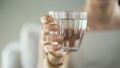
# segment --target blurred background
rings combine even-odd
[[[85,5],[85,1],[87,0],[0,0],[0,68],[1,66],[1,54],[4,47],[11,42],[15,41],[19,41],[20,39],[20,35],[21,27],[22,27],[24,23],[28,23],[31,22],[40,25],[40,19],[38,19],[49,11],[52,10],[54,11],[55,10],[62,11],[60,10],[68,11],[66,10],[73,11],[78,10]],[[90,32],[86,35],[81,47],[78,52],[72,53],[73,55],[71,56],[75,58],[73,59],[72,60],[74,65],[78,65],[78,67],[77,68],[81,67],[82,68],[120,68],[120,41],[119,43],[120,37],[120,31],[110,31],[112,30],[104,31],[106,30],[102,31]],[[32,57],[31,58],[35,55],[31,54]],[[28,41],[31,42],[31,41],[32,40]],[[29,48],[29,43],[28,46]],[[30,68],[29,66],[28,68]],[[33,46],[34,48],[34,45]],[[86,46],[83,46],[84,45]],[[79,58],[76,58],[77,57]]]
[[[48,11],[53,10],[77,10],[83,6],[85,2],[85,0],[0,0],[0,65],[1,63],[1,52],[4,47],[9,43],[12,41],[14,41],[19,40],[20,30],[22,25],[27,22],[31,22],[35,23],[40,24],[40,22],[39,18],[43,15],[47,13]]]

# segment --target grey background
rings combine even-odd
[[[77,68],[120,68],[120,31],[118,30],[112,30],[108,31],[104,31],[90,32],[85,35],[84,39],[80,48],[79,51],[78,51],[74,53],[72,53],[72,59],[70,59],[74,62],[73,63],[72,67],[73,65]]]
[[[19,40],[19,35],[21,26],[25,23],[28,22],[34,22],[38,24],[40,24],[40,19],[39,21],[40,16],[44,15],[45,14],[50,10],[75,10],[79,9],[82,5],[84,5],[85,0],[0,0],[0,59],[1,57],[1,51],[5,45],[13,41]]]

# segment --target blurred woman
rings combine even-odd
[[[120,27],[120,7],[118,1],[119,0],[94,0],[90,1],[92,0],[87,0],[86,3],[85,8],[83,10],[88,12],[88,24],[91,29],[98,30],[103,30],[106,29],[104,30],[109,29],[119,29]]]
[[[120,29],[120,8],[118,2],[118,0],[86,0],[86,4],[84,8],[80,10],[87,11],[88,13],[88,26],[89,26],[91,30],[107,30]],[[69,62],[70,53],[65,53],[67,52],[62,53],[60,52],[56,52],[59,51],[61,49],[61,45],[59,45],[51,46],[52,50],[52,52],[45,48],[47,47],[42,43],[40,46],[39,59],[39,65],[38,63],[39,67],[37,68],[74,68],[68,64]],[[53,22],[53,18],[47,15],[42,18],[44,25],[46,25],[52,22]],[[46,43],[47,46],[48,46],[52,45],[50,43]],[[59,40],[62,40],[62,36],[60,37],[59,35]],[[56,27],[55,25],[51,27]],[[89,29],[85,30],[88,31],[88,30]],[[45,36],[44,34],[43,37]],[[67,63],[66,61],[67,59]],[[44,46],[41,46],[42,45]]]

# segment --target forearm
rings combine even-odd
[[[62,60],[62,58],[61,59],[60,58],[59,59],[57,59],[58,57],[56,58],[55,57],[52,58],[52,57],[49,57],[49,59],[48,59],[48,56],[45,56],[42,62],[42,65],[39,65],[38,68],[68,68],[68,63],[69,63],[69,56],[65,57],[65,59]],[[53,65],[53,63],[56,65]],[[39,61],[41,61],[39,60]],[[63,63],[61,64],[61,63]],[[49,59],[50,59],[50,60]],[[61,60],[62,60],[62,61]],[[51,62],[52,61],[52,62]],[[51,63],[52,63],[52,64]],[[55,64],[56,63],[56,64]],[[58,64],[58,65],[57,65]]]
[[[57,56],[54,56],[50,54],[49,55],[44,55],[45,53],[43,53],[43,50],[41,49],[41,51],[39,51],[39,57],[38,57],[38,68],[66,68],[66,67],[63,67],[64,61],[63,57],[57,57]],[[61,64],[61,65],[59,65],[58,67],[54,66],[54,65]],[[51,65],[50,63],[54,64],[54,65]],[[48,62],[48,61],[50,61]],[[62,64],[61,63],[62,63]]]
[[[69,68],[67,66],[68,62],[65,61],[69,58],[70,54],[65,52],[58,52],[60,51],[56,52],[58,51],[54,52],[49,50],[49,52],[47,48],[43,47],[44,45],[41,44],[39,47],[39,50],[38,55],[39,53],[38,62],[38,68]],[[41,43],[43,43],[42,41]]]
[[[68,66],[70,58],[70,54],[66,54],[66,56],[61,56],[63,57],[52,55],[54,54],[48,54],[48,56],[46,58],[48,65],[49,65],[53,68],[68,68]],[[52,64],[51,65],[51,63],[52,63]]]
[[[49,63],[47,58],[45,58],[43,62],[43,66],[41,67],[46,68],[64,68],[63,65],[56,67],[55,65],[55,67]]]

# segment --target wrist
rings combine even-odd
[[[46,58],[49,63],[50,64],[54,66],[62,65],[64,63],[64,59],[66,58],[62,57],[57,57],[49,53]]]
[[[63,63],[58,63],[56,64],[51,62],[47,56],[46,59],[47,63],[50,68],[58,68],[62,67]]]

